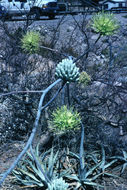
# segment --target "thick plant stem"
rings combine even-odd
[[[82,170],[84,167],[83,159],[84,153],[84,144],[83,146],[84,142],[84,125],[82,123],[81,121],[81,136],[80,149],[80,166]]]
[[[59,89],[58,89],[56,93],[51,99],[52,100],[47,101],[49,102],[47,103],[43,106],[41,110],[45,109],[47,106],[48,108],[48,106],[57,96],[63,88],[66,83],[64,81],[62,85]]]
[[[67,83],[67,92],[68,104],[70,107],[70,94],[69,83]]]
[[[64,86],[62,91],[61,104],[64,105],[65,103],[65,86]]]
[[[41,92],[43,92],[41,97],[39,103],[37,114],[34,125],[34,127],[30,136],[26,144],[26,145],[22,151],[18,156],[11,166],[4,174],[0,181],[0,186],[1,188],[2,184],[6,178],[12,171],[16,166],[26,152],[32,143],[37,130],[41,114],[43,102],[46,94],[57,84],[62,81],[60,80],[62,79],[59,79],[57,80],[44,90]]]
[[[85,167],[84,153],[84,126],[82,122],[81,123],[81,136],[80,149],[80,154],[79,152],[80,160],[80,169],[81,179],[82,177],[82,173],[84,173]]]

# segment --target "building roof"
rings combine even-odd
[[[108,2],[114,3],[115,5],[115,2],[111,0],[104,0],[98,3],[100,4],[104,4]]]
[[[108,2],[116,4],[114,3],[123,3],[127,2],[126,0],[103,0],[105,1],[101,1],[100,4],[104,4]]]

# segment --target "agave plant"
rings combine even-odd
[[[81,166],[78,168],[78,174],[68,175],[68,178],[71,179],[75,180],[77,183],[77,187],[75,188],[78,188],[82,186],[84,187],[89,186],[94,186],[95,188],[100,187],[104,187],[101,185],[96,183],[95,180],[102,176],[119,177],[113,174],[108,172],[107,169],[113,165],[113,164],[117,162],[117,159],[113,159],[112,161],[108,162],[106,161],[105,152],[104,148],[102,146],[102,159],[100,159],[100,153],[97,151],[95,151],[89,154],[84,154],[84,159],[83,157],[84,163],[84,165],[82,169]],[[72,153],[74,152],[69,152],[69,156],[70,156],[76,159],[80,164],[80,155],[78,154]],[[92,163],[89,162],[92,161]]]
[[[101,162],[99,162],[89,169],[88,169],[86,164],[84,168],[78,167],[80,168],[77,168],[78,173],[77,174],[73,173],[71,175],[67,175],[66,177],[75,181],[76,183],[76,190],[81,187],[87,188],[87,186],[92,186],[92,187],[94,186],[95,188],[102,187],[103,189],[103,186],[95,182],[96,179],[99,178],[102,174],[101,172],[97,174],[96,170],[98,169],[101,164]],[[70,156],[75,157],[77,160],[78,158],[78,162],[80,160],[80,156],[77,154],[70,152]],[[85,161],[85,158],[84,159]]]
[[[84,141],[84,126],[82,122],[81,123],[81,136],[80,149],[79,154],[76,154],[71,152],[71,156],[75,157],[78,161],[79,164],[77,168],[78,173],[74,174],[68,175],[68,178],[71,179],[75,180],[77,183],[76,189],[78,189],[80,187],[87,188],[87,186],[102,187],[104,186],[101,185],[96,183],[95,181],[98,177],[102,175],[102,173],[101,172],[97,173],[96,171],[101,164],[101,162],[99,162],[90,168],[88,169],[86,161],[86,154],[84,152],[84,145],[83,147]]]
[[[61,62],[57,65],[55,74],[57,78],[61,78],[63,81],[68,82],[73,82],[78,81],[79,77],[79,68],[77,67],[76,66],[72,59],[63,59],[62,62]]]
[[[113,14],[107,13],[101,12],[103,13],[99,13],[93,16],[92,21],[92,27],[95,31],[95,32],[99,33],[104,36],[113,35],[114,33],[119,27],[117,20],[115,19]]]
[[[23,37],[21,40],[22,44],[22,48],[25,49],[23,50],[29,53],[36,53],[39,49],[39,45],[40,37],[39,33],[32,31],[28,31]]]
[[[67,132],[69,131],[76,130],[80,128],[79,125],[80,127],[80,121],[81,119],[79,113],[77,111],[73,111],[73,108],[70,107],[69,109],[65,105],[61,107],[56,109],[52,114],[52,120],[50,122],[50,130],[58,134],[62,134]]]
[[[49,151],[45,152],[43,155],[39,155],[38,145],[35,152],[36,161],[37,160],[41,166],[43,173],[42,172],[36,163],[31,153],[29,152],[27,152],[27,157],[23,157],[25,158],[19,164],[15,170],[13,170],[13,173],[16,178],[16,182],[17,180],[19,183],[32,188],[33,187],[44,187],[50,190],[52,190],[53,187],[55,189],[53,190],[57,190],[58,189],[57,186],[58,184],[59,189],[59,190],[63,190],[62,187],[63,184],[63,187],[67,187],[67,185],[63,179],[62,177],[64,176],[66,172],[61,172],[58,177],[58,175],[56,170],[55,169],[56,165],[57,167],[57,161],[58,151],[55,155],[52,148],[50,155],[48,157]],[[60,187],[61,184],[61,189]],[[66,190],[66,188],[64,189]]]

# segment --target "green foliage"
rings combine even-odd
[[[80,73],[79,82],[80,83],[84,85],[85,86],[86,86],[90,83],[91,79],[90,75],[89,75],[84,71]]]
[[[72,59],[63,59],[62,62],[61,62],[57,65],[55,74],[57,78],[61,78],[63,81],[68,82],[74,82],[78,80],[79,78],[79,68],[77,68],[75,64],[74,64]]]
[[[99,33],[104,36],[107,35],[113,35],[114,33],[119,27],[117,20],[115,19],[113,14],[107,13],[101,12],[103,13],[99,13],[93,16],[92,21],[92,26],[94,30],[98,33]]]
[[[53,131],[58,134],[66,133],[66,132],[71,130],[75,130],[79,129],[79,127],[81,119],[79,113],[77,111],[73,111],[73,108],[69,108],[68,110],[67,106],[63,105],[65,106],[60,107],[62,108],[57,108],[52,114],[52,119],[50,123],[51,123],[50,128]]]
[[[22,48],[25,49],[23,50],[31,54],[34,53],[38,52],[39,48],[39,46],[40,36],[38,32],[30,31],[28,31],[23,37],[21,40],[22,44]]]
[[[65,187],[67,187],[67,185],[63,179],[62,178],[66,172],[59,174],[59,179],[58,177],[57,170],[55,170],[57,167],[57,161],[58,151],[55,155],[52,148],[51,152],[49,156],[49,151],[45,152],[44,154],[40,155],[39,154],[38,145],[35,152],[35,154],[36,160],[39,162],[43,171],[43,174],[42,172],[36,163],[33,157],[30,152],[27,152],[27,157],[24,157],[23,161],[20,162],[15,170],[13,170],[13,174],[15,175],[17,181],[26,186],[33,187],[43,187],[46,183],[48,188],[49,186],[50,188],[48,189],[52,190],[53,186],[54,187],[56,188],[54,190],[60,189],[59,190],[64,190],[62,189],[62,185]],[[57,186],[58,184],[58,188]],[[61,186],[61,189],[60,188]]]

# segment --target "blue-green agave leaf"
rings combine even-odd
[[[127,160],[127,152],[123,150],[124,151],[122,151],[125,159]]]
[[[74,157],[79,160],[80,158],[80,156],[79,155],[74,153],[70,151],[69,150],[69,155],[73,157]]]
[[[80,182],[79,178],[75,175],[66,175],[67,178],[75,180]]]
[[[103,188],[105,187],[101,185],[93,182],[89,182],[85,181],[83,183],[87,185],[99,187]]]
[[[38,182],[40,181],[31,173],[23,170],[24,169],[18,168],[19,172],[20,171],[27,176],[28,176]]]
[[[118,178],[119,176],[106,172],[104,172],[104,175],[110,176],[111,177]]]
[[[121,174],[122,174],[127,166],[127,163],[124,163],[122,167]]]
[[[109,167],[117,161],[117,159],[114,160],[104,166],[104,170],[105,169]]]
[[[87,178],[88,176],[92,174],[95,169],[100,166],[101,162],[97,164],[92,168],[88,170],[85,177]]]

